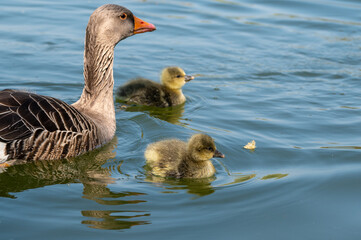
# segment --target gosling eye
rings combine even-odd
[[[209,147],[208,150],[210,151],[214,151],[212,147]]]
[[[177,75],[176,78],[178,78],[183,77],[181,75]]]
[[[123,20],[127,19],[127,14],[126,13],[122,13],[119,17],[122,21]]]

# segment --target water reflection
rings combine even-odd
[[[103,166],[116,155],[114,150],[117,142],[115,137],[111,142],[102,148],[73,159],[66,159],[54,161],[38,161],[26,164],[12,166],[6,169],[6,171],[0,174],[0,197],[17,198],[12,193],[24,191],[30,189],[38,188],[50,185],[60,184],[79,183],[83,183],[83,198],[94,201],[99,204],[98,210],[79,209],[84,217],[92,219],[83,220],[82,223],[87,225],[92,228],[105,229],[127,229],[137,225],[151,224],[145,218],[149,217],[150,213],[144,211],[129,209],[132,205],[147,202],[139,198],[145,193],[124,191],[125,192],[116,192],[112,191],[108,188],[108,184],[114,183],[115,179],[111,176],[112,167],[107,168]]]
[[[90,211],[83,211],[81,212],[84,217],[95,218],[100,220],[83,220],[82,223],[88,225],[92,228],[99,229],[113,230],[128,229],[132,227],[132,226],[150,224],[150,222],[146,221],[131,221],[131,219],[139,217],[147,217],[151,214],[137,214],[139,213],[143,213],[143,211],[110,211],[92,210]],[[127,214],[135,214],[132,216],[127,216]]]
[[[279,173],[275,174],[270,174],[262,177],[261,180],[277,179],[280,179],[285,177],[289,175],[290,174],[286,174]]]
[[[286,174],[281,173],[277,173],[265,175],[266,176],[256,178],[257,174],[253,173],[254,174],[240,174],[234,173],[229,175],[234,179],[230,182],[219,185],[217,186],[220,187],[228,186],[245,183],[251,180],[257,179],[262,180],[268,180],[273,179],[275,180],[283,178],[288,176],[290,174],[284,173]]]
[[[94,201],[104,206],[120,206],[115,210],[82,210],[81,212],[83,216],[91,219],[84,220],[80,223],[87,225],[92,228],[100,229],[113,230],[129,229],[133,226],[139,225],[150,224],[150,221],[142,220],[136,220],[140,217],[148,217],[151,215],[146,211],[127,210],[118,210],[119,207],[123,205],[127,206],[129,204],[135,204],[147,202],[143,200],[126,200],[122,198],[135,196],[146,195],[138,192],[121,192],[119,193],[111,191],[105,184],[91,183],[84,184],[83,198],[89,199]]]
[[[361,149],[361,146],[322,146],[319,148],[323,149],[321,148],[326,149],[332,149],[347,150],[357,150]]]
[[[224,186],[228,186],[241,183],[246,182],[256,177],[256,174],[242,174],[240,175],[236,174],[236,176],[233,180],[232,182],[227,183],[220,185],[220,187]]]
[[[184,126],[188,124],[181,122],[184,111],[184,109],[185,103],[172,107],[163,108],[147,106],[127,105],[122,105],[120,108],[128,112],[143,112],[147,113],[151,116],[173,124]]]
[[[155,185],[164,189],[163,193],[176,193],[180,190],[186,190],[188,194],[193,194],[199,197],[205,196],[214,193],[215,191],[214,187],[210,184],[217,178],[215,177],[206,178],[198,179],[175,179],[158,177],[153,175],[149,174],[145,180],[152,183],[155,184]]]

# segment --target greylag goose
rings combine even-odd
[[[189,178],[204,178],[213,176],[215,172],[215,169],[210,159],[214,157],[219,157],[224,158],[223,154],[217,150],[213,139],[209,136],[205,134],[196,134],[191,137],[187,143],[177,139],[169,139],[149,144],[144,154],[148,165],[151,169],[151,174],[162,177]]]
[[[127,83],[123,86],[118,89],[116,97],[121,100],[126,102],[149,106],[166,107],[178,105],[184,103],[186,99],[182,92],[182,88],[185,83],[195,78],[192,76],[185,74],[184,70],[178,67],[168,67],[163,69],[161,75],[161,84],[152,81],[147,79],[141,78],[134,79]]]
[[[113,62],[114,48],[119,41],[135,34],[152,31],[156,29],[154,25],[146,22],[134,16],[131,11],[121,6],[111,4],[107,4],[96,9],[90,17],[86,30],[84,56],[84,78],[85,84],[80,100],[70,105],[60,100],[50,97],[27,92],[7,89],[0,92],[0,162],[7,166],[15,163],[45,159],[49,160],[73,157],[101,146],[110,141],[114,137],[116,126],[113,93]]]

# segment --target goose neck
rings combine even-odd
[[[84,54],[84,77],[85,85],[81,96],[79,100],[72,105],[93,120],[96,125],[100,128],[105,140],[109,140],[115,134],[115,114],[113,94],[114,79],[113,78],[113,64],[114,46],[110,46],[98,44],[94,41],[92,42],[86,39]]]

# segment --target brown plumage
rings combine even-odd
[[[132,35],[155,30],[155,26],[137,18],[127,9],[118,5],[108,4],[97,8],[90,17],[86,31],[84,57],[84,78],[85,84],[82,95],[78,101],[71,105],[57,99],[23,91],[7,90],[0,91],[0,163],[7,161],[13,163],[42,159],[56,159],[72,157],[96,148],[110,141],[115,133],[115,115],[113,95],[113,62],[114,48],[119,41]]]
[[[74,153],[81,153],[93,149],[101,144],[100,139],[97,138],[98,130],[93,121],[86,116],[82,114],[74,107],[54,98],[39,95],[26,92],[11,90],[4,90],[0,92],[0,130],[0,141],[6,144],[6,153],[9,159],[58,159],[60,158],[74,156]]]
[[[189,139],[188,143],[177,139],[169,139],[149,144],[145,152],[146,162],[151,169],[151,173],[157,176],[165,177],[186,178],[201,178],[210,177],[215,174],[215,169],[210,159],[214,157],[224,157],[224,155],[217,150],[213,139],[209,136],[205,134],[195,134]]]
[[[161,77],[161,84],[144,78],[138,78],[130,81],[123,86],[120,87],[117,91],[117,98],[121,100],[126,102],[133,103],[141,105],[161,107],[168,107],[178,105],[184,103],[186,99],[182,92],[182,88],[185,83],[195,78],[192,76],[185,74],[184,70],[179,67],[167,67],[162,70]]]

